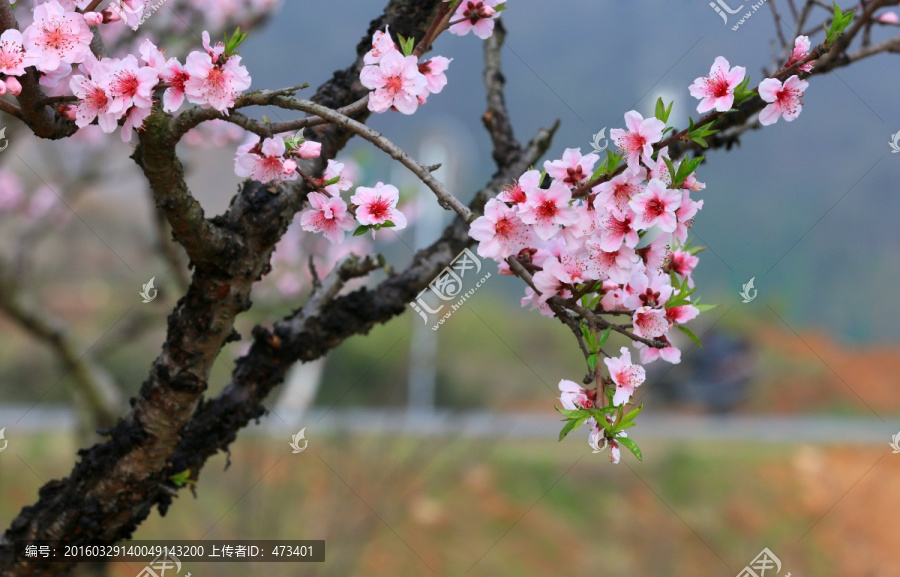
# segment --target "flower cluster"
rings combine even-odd
[[[392,185],[379,182],[372,188],[360,186],[350,200],[350,206],[341,198],[341,193],[352,188],[353,184],[345,173],[345,164],[329,160],[324,175],[317,183],[318,191],[309,193],[308,198],[310,208],[300,214],[300,223],[303,230],[321,234],[335,245],[343,242],[345,233],[355,229],[354,237],[369,230],[375,231],[384,228],[404,229],[408,223],[406,217],[397,207],[399,200],[399,190]]]
[[[191,52],[183,65],[175,58],[166,59],[152,42],[145,40],[139,49],[140,57],[130,54],[122,58],[96,58],[90,47],[93,36],[90,27],[140,16],[144,2],[140,0],[119,0],[102,12],[78,12],[90,5],[90,0],[50,0],[36,6],[33,11],[33,22],[22,32],[7,29],[0,38],[0,93],[20,94],[22,87],[19,79],[29,66],[39,70],[41,84],[47,87],[67,86],[78,100],[76,104],[60,106],[60,112],[81,127],[97,122],[103,132],[111,133],[121,124],[123,141],[131,141],[133,129],[139,129],[152,111],[156,89],[164,89],[163,108],[170,113],[180,108],[186,98],[191,103],[214,108],[226,115],[238,95],[250,86],[250,77],[239,56],[227,52],[224,43],[211,44],[208,32],[203,33],[204,50]]]
[[[609,445],[613,462],[619,461],[619,447],[623,444],[640,456],[639,448],[624,434],[641,408],[626,414],[624,410],[645,378],[644,365],[660,359],[673,364],[681,361],[681,352],[669,337],[674,327],[697,339],[684,325],[707,307],[694,298],[693,272],[700,261],[688,240],[690,226],[704,202],[692,196],[706,187],[694,173],[704,157],[674,162],[663,141],[670,109],[660,99],[655,117],[645,118],[635,110],[625,114],[625,128],[609,131],[619,150],[602,161],[597,154],[582,154],[580,149],[566,149],[561,159],[544,162],[543,172],[531,169],[485,206],[484,214],[470,225],[470,236],[478,241],[477,254],[498,261],[502,274],[513,274],[510,257],[533,276],[521,302],[546,315],[579,319],[589,371],[584,383],[596,383],[595,387],[586,389],[569,380],[560,381],[562,411],[568,422],[561,436],[585,423],[591,426],[589,442],[596,452]],[[703,137],[712,134],[717,118],[756,93],[747,89],[746,70],[718,57],[707,76],[695,79],[689,92],[700,101],[698,112],[717,111],[702,126],[689,128],[683,135],[705,145]],[[759,85],[759,96],[769,104],[760,114],[761,124],[770,124],[782,116],[789,121],[797,117],[806,83],[795,75],[783,81],[768,78]],[[630,317],[627,333],[640,358],[636,364],[628,347],[622,347],[617,357],[602,350],[614,326],[602,317]],[[809,54],[808,38],[800,37],[788,66],[797,64]],[[577,307],[588,310],[569,316]],[[798,67],[808,73],[809,62]],[[586,316],[600,317],[601,321],[589,321]]]
[[[405,55],[390,37],[389,26],[383,31],[377,31],[373,37],[372,49],[364,55],[365,65],[360,74],[360,80],[363,86],[372,90],[368,103],[368,109],[379,114],[392,109],[408,115],[413,114],[421,104],[425,103],[429,94],[439,93],[448,82],[445,73],[452,59],[436,56],[427,61],[420,63],[414,54]]]

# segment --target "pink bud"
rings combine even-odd
[[[87,12],[83,14],[85,22],[90,26],[97,26],[103,23],[104,19],[103,14],[96,12]]]
[[[284,174],[290,174],[294,172],[297,168],[297,162],[292,159],[286,159],[283,164],[283,170]]]
[[[318,158],[321,153],[321,143],[310,141],[305,141],[291,152],[303,159]]]
[[[115,10],[112,9],[102,10],[103,22],[108,23],[115,22],[121,20],[121,12],[117,9]],[[117,7],[117,5],[113,5]]]
[[[77,107],[73,105],[60,105],[57,109],[59,114],[65,118],[69,120],[75,120],[76,118]]]
[[[18,96],[22,91],[22,87],[19,81],[14,77],[8,77],[5,81],[6,88],[9,94],[14,96]]]

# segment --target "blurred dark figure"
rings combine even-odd
[[[758,370],[755,352],[749,339],[733,333],[712,329],[702,339],[703,349],[699,350],[695,347],[689,351],[683,351],[681,364],[669,366],[657,366],[648,378],[649,383],[658,378],[658,384],[654,385],[652,395],[659,402],[674,406],[687,405],[706,409],[716,413],[726,413],[732,411],[748,394],[750,384]]]

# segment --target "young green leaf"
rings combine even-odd
[[[623,445],[631,451],[639,461],[642,461],[642,453],[638,445],[631,439],[627,437],[617,437],[616,441]]]
[[[355,230],[352,236],[359,236],[365,234],[369,229],[370,228],[366,225],[361,225],[356,229]]]
[[[682,332],[695,344],[700,348],[703,348],[700,340],[691,330],[684,326],[678,324],[677,328]]]
[[[597,346],[598,348],[604,345],[608,339],[611,333],[612,327],[607,327],[600,335],[597,342]]]
[[[598,353],[592,353],[587,359],[587,363],[590,371],[593,372],[596,370],[598,362]]]
[[[170,476],[169,478],[175,486],[179,487],[183,487],[185,484],[192,483],[190,479],[191,472],[190,468],[186,470],[181,472]]]

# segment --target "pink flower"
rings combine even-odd
[[[661,359],[672,364],[679,364],[681,360],[681,351],[670,343],[666,336],[661,336],[656,339],[670,344],[669,346],[662,348],[651,347],[638,342],[634,343],[640,352],[640,362],[643,364],[648,364],[661,358]]]
[[[686,251],[673,251],[670,256],[666,269],[684,278],[690,278],[693,271],[699,262],[699,258]]]
[[[782,84],[778,79],[768,78],[762,81],[759,86],[759,95],[766,102],[771,103],[758,114],[760,122],[764,127],[773,124],[782,116],[789,122],[797,118],[802,110],[802,103],[801,99],[809,83],[800,79],[795,75],[789,78]]]
[[[669,324],[667,320],[665,311],[660,309],[644,306],[639,308],[633,313],[632,318],[634,326],[634,333],[638,336],[650,339],[664,335],[669,330]]]
[[[618,358],[615,357],[603,359],[610,373],[610,377],[616,385],[616,391],[612,400],[613,405],[620,406],[629,401],[636,387],[643,383],[645,379],[645,371],[643,367],[633,364],[630,352],[628,348],[622,347]]]
[[[19,76],[25,74],[25,68],[35,65],[36,57],[26,52],[23,43],[23,36],[18,30],[10,28],[5,31],[0,36],[0,73],[12,76]]]
[[[233,107],[237,96],[251,86],[251,78],[246,68],[241,65],[241,57],[236,55],[230,56],[222,62],[223,46],[209,47],[209,32],[203,31],[203,38],[207,53],[196,51],[189,53],[184,68],[189,77],[184,84],[184,92],[190,102],[213,108],[227,115],[229,108]],[[214,62],[211,55],[218,55]]]
[[[693,219],[704,204],[704,200],[696,201],[690,199],[688,191],[684,191],[682,195],[682,202],[675,214],[677,219],[677,224],[673,235],[677,240],[683,244],[686,242],[689,228],[691,227]]]
[[[623,243],[629,248],[633,248],[639,243],[639,237],[637,232],[632,225],[634,218],[634,213],[628,208],[626,212],[620,211],[615,205],[610,205],[609,215],[602,219],[601,224],[601,236],[600,247],[603,251],[610,252],[616,251],[621,247]]]
[[[33,23],[26,29],[23,35],[24,46],[29,54],[35,58],[35,65],[39,71],[49,72],[57,70],[62,63],[74,64],[82,62],[90,51],[90,43],[93,37],[90,29],[80,14],[66,11],[57,0],[51,0],[35,7]]]
[[[163,96],[164,111],[168,112],[173,112],[179,109],[183,104],[185,97],[185,87],[190,75],[179,61],[173,57],[167,61],[164,71],[161,72],[162,78],[168,87]]]
[[[526,190],[526,202],[519,207],[519,216],[522,222],[533,225],[537,236],[543,240],[548,240],[558,233],[560,226],[569,226],[575,224],[578,219],[575,209],[569,205],[571,198],[571,190],[558,181],[554,181],[548,189],[542,189],[535,186]]]
[[[452,59],[440,56],[435,56],[429,60],[418,65],[418,70],[426,77],[426,86],[428,93],[439,94],[446,85],[448,81],[445,73]]]
[[[419,72],[416,56],[403,56],[397,51],[390,51],[382,57],[378,64],[364,67],[360,74],[360,82],[367,88],[374,90],[369,99],[368,106],[369,110],[378,113],[383,113],[393,107],[403,114],[414,114],[419,104],[418,95],[426,91],[428,82],[425,76]]]
[[[699,309],[692,305],[683,305],[666,309],[666,318],[669,323],[676,324],[684,324],[696,318],[700,313]]]
[[[524,307],[529,304],[531,305],[531,310],[538,309],[542,316],[553,317],[554,313],[546,303],[547,302],[541,300],[541,295],[533,290],[531,287],[525,287],[525,295],[520,302],[521,306]],[[499,269],[503,266],[502,266],[497,268]]]
[[[70,88],[75,96],[79,97],[75,120],[77,126],[84,127],[92,123],[95,117],[103,133],[112,133],[117,127],[117,119],[120,115],[110,112],[109,108],[110,100],[105,88],[105,84],[101,79],[105,79],[101,65],[97,64],[92,71],[101,81],[96,81],[80,75],[74,75],[70,81]]]
[[[594,403],[589,396],[588,391],[572,381],[564,379],[560,381],[558,386],[561,392],[560,399],[564,409],[572,410],[579,409],[588,409],[594,407]]]
[[[594,209],[600,211],[612,204],[624,212],[628,207],[628,202],[637,194],[641,192],[641,184],[646,178],[646,170],[642,167],[636,172],[627,171],[593,188],[593,192],[598,193],[593,202]]]
[[[497,17],[495,8],[501,0],[462,0],[450,20],[455,23],[448,29],[450,33],[461,36],[471,31],[481,39],[486,39],[492,35],[494,27],[493,18]]]
[[[811,46],[809,38],[806,36],[798,36],[795,40],[795,46],[789,59],[785,65],[785,67],[789,67],[797,63],[807,56],[809,55]],[[812,60],[799,67],[800,71],[809,72],[813,69],[815,63]]]
[[[668,300],[674,291],[670,283],[669,276],[655,271],[635,271],[626,288],[628,293],[624,301],[624,306],[629,309],[637,309],[643,307],[662,307]]]
[[[311,192],[308,196],[311,208],[302,213],[300,219],[302,229],[306,231],[322,233],[331,243],[338,244],[343,241],[345,232],[355,229],[355,223],[353,217],[348,211],[346,203],[339,197],[330,197],[317,192]]]
[[[670,236],[666,235],[660,235],[649,244],[635,250],[647,270],[657,270],[663,267],[669,251]]]
[[[333,184],[324,187],[327,192],[333,196],[340,196],[340,192],[346,191],[353,187],[350,179],[344,174],[345,170],[345,164],[329,159],[321,181],[323,183],[339,178],[337,182]]]
[[[586,245],[590,258],[590,263],[598,277],[604,274],[617,284],[625,283],[629,280],[636,257],[634,249],[621,245],[617,251],[603,251],[597,238],[587,240]]]
[[[701,77],[696,79],[689,89],[692,96],[701,100],[697,107],[698,113],[704,113],[713,109],[723,113],[733,106],[735,89],[744,79],[747,70],[742,67],[729,68],[729,61],[720,55],[715,60],[707,77]]]
[[[610,129],[610,136],[627,157],[627,166],[633,171],[637,171],[639,167],[639,162],[642,156],[650,158],[653,151],[653,145],[661,140],[665,124],[657,118],[644,119],[640,113],[632,110],[625,114],[626,126],[628,130],[616,129]]]
[[[260,144],[260,136],[252,135],[247,143],[238,148],[235,160],[235,172],[237,176],[248,178],[264,183],[286,180],[296,180],[298,175],[294,173],[286,174],[284,166],[285,159],[284,155],[286,148],[284,140],[276,137],[268,138]]]
[[[583,183],[591,176],[594,166],[599,159],[597,154],[592,153],[582,156],[579,148],[577,149],[566,149],[561,160],[549,161],[545,161],[544,166],[547,173],[554,179],[560,180],[571,188],[573,188]]]
[[[379,63],[383,56],[389,52],[397,50],[396,44],[391,38],[389,31],[389,26],[386,26],[385,31],[376,31],[373,36],[372,49],[364,55],[364,64],[371,65]]]
[[[108,107],[110,112],[122,116],[133,106],[144,109],[148,109],[152,107],[153,90],[159,78],[158,72],[152,66],[140,67],[134,55],[129,55],[120,61],[103,78],[102,82],[110,99]]]
[[[672,232],[676,230],[677,222],[675,211],[682,205],[682,192],[668,189],[662,181],[651,178],[644,192],[637,195],[629,202],[629,206],[635,213],[636,217],[634,225],[636,230],[645,230],[656,225],[664,232]]]
[[[881,13],[877,18],[880,22],[885,23],[892,24],[896,24],[900,23],[900,18],[896,13],[891,11],[892,12]]]
[[[540,186],[541,178],[541,173],[536,170],[531,170],[526,172],[516,181],[511,185],[506,186],[497,198],[512,205],[524,203],[527,199],[525,192],[527,189]]]
[[[407,223],[406,217],[396,208],[399,197],[399,192],[397,188],[391,185],[378,182],[374,188],[358,187],[355,195],[351,197],[351,202],[357,206],[356,215],[357,220],[363,225],[381,225],[388,221],[394,222],[395,230],[400,230],[406,227]]]
[[[570,283],[572,278],[569,272],[563,264],[555,257],[550,257],[543,264],[543,270],[539,271],[533,275],[533,281],[536,288],[541,294],[539,300],[542,304],[556,295],[565,298],[571,297],[571,291],[564,285]]]
[[[484,216],[479,217],[471,224],[469,234],[473,239],[480,241],[477,250],[478,255],[500,261],[528,246],[531,239],[529,228],[518,217],[515,209],[496,199],[489,199],[485,206]]]

